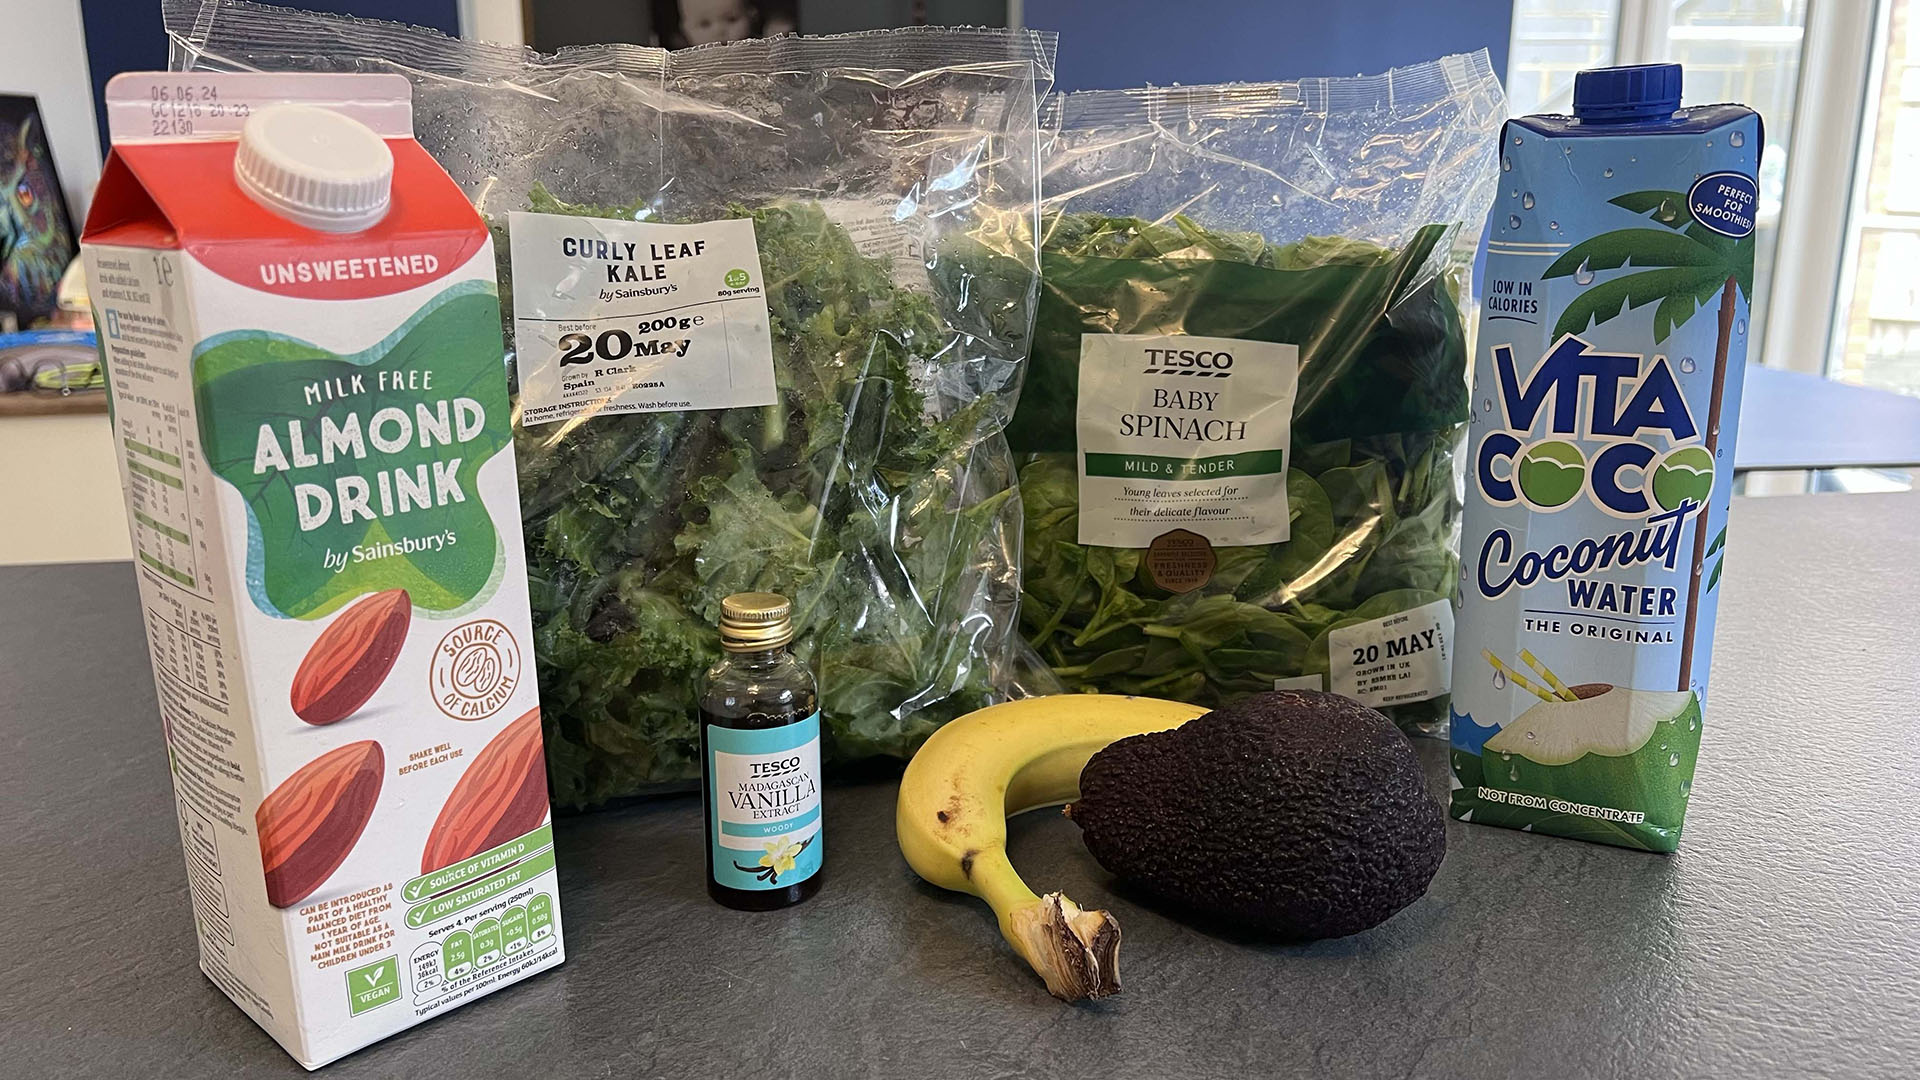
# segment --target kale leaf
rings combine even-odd
[[[754,220],[768,302],[778,403],[764,408],[614,415],[517,428],[516,441],[552,799],[573,808],[697,781],[700,771],[696,710],[700,675],[721,655],[715,626],[722,597],[741,590],[779,591],[793,599],[798,649],[815,667],[821,684],[825,754],[832,765],[877,756],[905,758],[943,721],[995,699],[993,620],[978,618],[993,555],[1019,526],[1012,474],[971,467],[980,445],[1003,425],[991,392],[950,410],[929,402],[928,373],[941,350],[952,350],[955,322],[942,296],[898,286],[885,260],[866,257],[816,203],[785,202],[728,211]],[[535,212],[635,219],[645,207],[566,205],[537,187],[529,199]],[[941,265],[976,290],[995,286],[995,261],[963,250]],[[503,300],[512,295],[504,226],[497,239]],[[1024,339],[1025,329],[993,325],[975,329]]]

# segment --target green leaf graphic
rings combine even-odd
[[[359,354],[344,357],[309,343],[259,330],[220,335],[204,343],[194,362],[196,400],[209,466],[241,495],[249,510],[249,577],[262,610],[294,618],[315,618],[372,589],[403,587],[422,610],[449,611],[471,603],[493,580],[502,545],[476,485],[481,467],[507,443],[508,413],[497,301],[491,283],[468,282],[442,292],[384,340]],[[345,507],[356,491],[365,491],[367,513],[348,513]],[[323,446],[323,431],[339,436]]]
[[[1630,264],[1642,268],[1722,265],[1723,259],[1714,249],[1684,235],[1656,229],[1625,229],[1598,235],[1574,245],[1554,261],[1542,274],[1543,279],[1574,275],[1583,266],[1592,271],[1617,269]]]
[[[1720,274],[1719,268],[1682,267],[1643,271],[1614,279],[1589,288],[1567,306],[1555,328],[1555,336],[1586,331],[1589,326],[1610,320],[1626,309],[1665,300],[1674,293],[1695,294],[1701,281]]]
[[[1725,544],[1727,533],[1727,529],[1724,525],[1711,542],[1705,554],[1705,557],[1710,557],[1721,550]]]

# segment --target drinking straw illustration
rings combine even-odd
[[[1514,684],[1532,693],[1543,701],[1554,702],[1562,700],[1550,691],[1534,683],[1524,676],[1506,665],[1488,650],[1483,650],[1483,658],[1498,672]]]
[[[1518,656],[1521,661],[1541,676],[1560,699],[1566,701],[1578,700],[1577,696],[1549,669],[1528,650],[1523,649]]]

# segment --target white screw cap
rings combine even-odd
[[[318,106],[285,104],[265,107],[252,114],[244,124],[234,162],[235,179],[243,191],[257,203],[281,217],[307,227],[328,232],[355,232],[373,226],[385,216],[390,206],[393,157],[384,140],[365,124],[348,116]]]

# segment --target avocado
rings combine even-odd
[[[1300,940],[1347,936],[1374,927],[1423,895],[1445,854],[1444,812],[1429,791],[1414,749],[1395,724],[1379,713],[1344,697],[1312,691],[1275,691],[1224,706],[1172,730],[1120,739],[1094,755],[1081,773],[1081,795],[1067,810],[1098,864],[1153,899],[1209,922],[1264,936]]]

